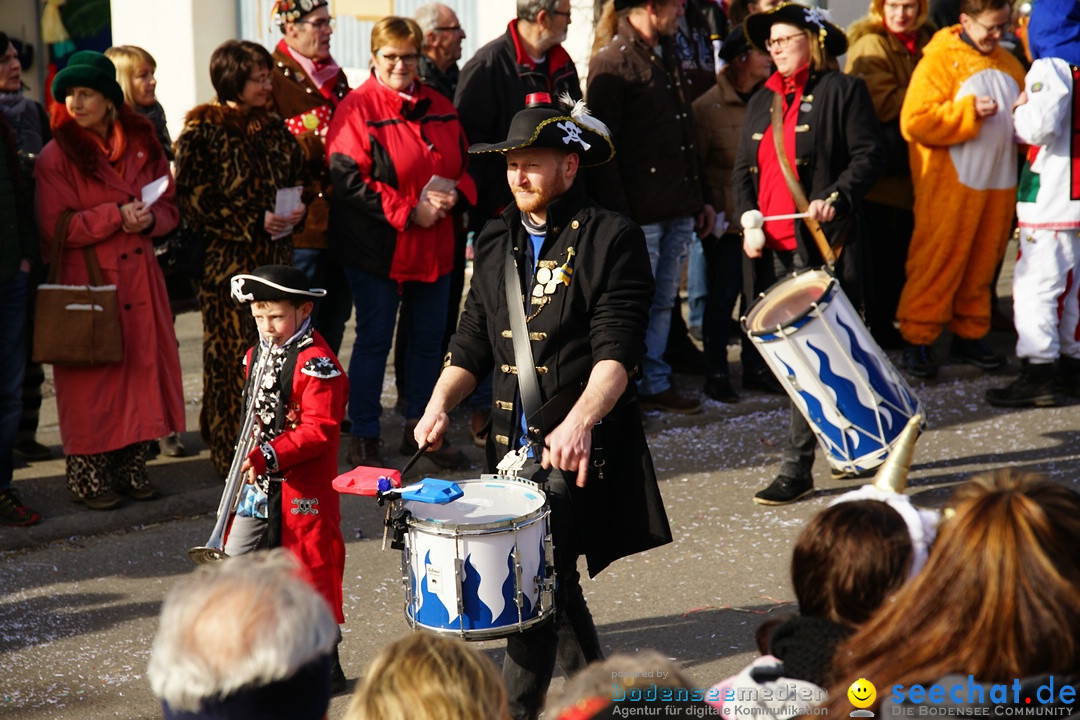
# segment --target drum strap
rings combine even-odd
[[[795,175],[785,150],[783,134],[783,111],[781,94],[774,93],[771,106],[771,128],[778,161],[788,188],[800,213],[806,213],[809,205],[808,200],[799,181]],[[804,217],[803,221],[811,233],[819,250],[828,266],[833,267],[842,249],[842,244],[834,251],[819,223],[811,217]]]
[[[505,262],[505,290],[512,336],[515,362],[522,409],[525,418],[532,418],[541,406],[541,395],[524,312],[524,297],[518,270],[511,246],[509,246]],[[530,434],[535,431],[530,427]]]

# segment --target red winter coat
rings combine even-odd
[[[415,96],[410,100],[379,82],[374,73],[363,85],[349,93],[339,105],[331,121],[326,142],[332,188],[329,240],[330,254],[335,260],[400,282],[411,281],[431,282],[452,271],[454,248],[454,220],[450,214],[428,229],[409,224],[409,213],[416,207],[422,190],[433,175],[458,180],[457,190],[469,205],[476,203],[476,188],[467,172],[467,141],[452,103],[439,93],[417,81]]]
[[[98,454],[184,430],[185,421],[182,382],[177,343],[164,280],[154,254],[151,238],[170,233],[179,221],[172,181],[165,194],[151,208],[155,221],[148,234],[124,233],[119,206],[141,196],[141,188],[170,171],[151,122],[123,105],[118,119],[127,137],[122,176],[115,171],[90,135],[67,116],[53,129],[54,139],[45,146],[35,166],[37,218],[42,240],[42,258],[49,261],[57,219],[64,210],[74,211],[64,244],[59,282],[63,284],[85,284],[89,280],[81,248],[94,246],[106,284],[116,284],[119,299],[124,356],[120,364],[86,368],[54,366],[54,373],[61,439],[65,455]]]
[[[293,374],[285,428],[268,443],[277,459],[278,472],[283,473],[281,511],[281,546],[289,549],[308,571],[310,582],[322,594],[336,614],[338,623],[344,622],[342,587],[345,557],[345,546],[340,528],[341,518],[338,492],[331,485],[337,475],[341,422],[344,417],[348,393],[348,380],[338,361],[321,335],[313,331],[311,344],[298,352]],[[266,472],[266,458],[257,446],[248,456],[258,475]],[[251,353],[249,349],[246,360],[250,370]]]

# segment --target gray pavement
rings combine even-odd
[[[221,489],[195,431],[183,434],[193,457],[152,461],[150,470],[164,497],[106,512],[93,512],[68,502],[53,400],[47,397],[39,439],[54,448],[57,459],[16,469],[16,485],[25,500],[45,515],[35,528],[0,528],[0,716],[7,718],[160,718],[144,673],[160,601],[177,576],[192,569],[185,550],[207,541]],[[673,544],[620,561],[584,587],[607,653],[653,648],[682,663],[692,681],[706,687],[738,669],[755,655],[753,631],[763,619],[793,610],[788,568],[791,544],[807,518],[859,481],[832,481],[822,459],[814,469],[819,493],[795,505],[767,509],[754,504],[750,497],[774,477],[787,419],[786,399],[748,392],[736,406],[707,401],[704,414],[693,416],[647,415],[647,429],[675,539]],[[927,409],[929,428],[918,442],[908,490],[918,505],[939,507],[954,485],[974,473],[1008,464],[1035,471],[1080,488],[1080,406],[1006,412],[989,407],[981,398],[985,389],[1007,382],[1016,370],[1015,358],[1010,371],[990,377],[970,367],[946,364],[937,381],[912,383]],[[380,646],[405,632],[400,556],[392,550],[381,551],[381,511],[371,499],[343,495],[343,528],[348,546],[342,662],[350,679],[357,678]],[[177,318],[190,429],[196,429],[200,386],[200,326],[198,314]],[[467,415],[460,416],[452,435],[474,462],[471,469],[446,476],[423,460],[418,474],[458,479],[478,476],[482,450],[465,445]],[[385,412],[383,437],[388,464],[400,466],[407,459],[396,454],[402,419],[390,409]],[[1010,333],[993,333],[989,339],[996,348],[1010,353],[1013,339]],[[342,717],[349,697],[342,694],[331,703],[330,720]],[[701,379],[677,375],[678,387],[695,392]],[[393,381],[388,374],[383,407],[394,407]],[[489,641],[481,645],[500,662],[502,642]]]

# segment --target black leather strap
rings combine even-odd
[[[532,418],[541,406],[541,395],[524,312],[524,300],[519,273],[514,258],[512,249],[508,248],[505,264],[505,288],[511,329],[518,383],[524,417]]]

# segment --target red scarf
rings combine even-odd
[[[62,124],[70,122],[73,129],[84,134],[88,138],[99,148],[111,166],[122,176],[123,161],[127,140],[126,135],[120,122],[112,122],[107,133],[107,138],[103,138],[96,133],[82,128],[67,111],[64,103],[57,102],[53,104],[50,113],[50,126],[54,129]]]
[[[913,56],[919,54],[916,46],[917,38],[917,34],[913,32],[907,33],[897,33],[887,29],[886,30],[902,44],[907,51]]]

